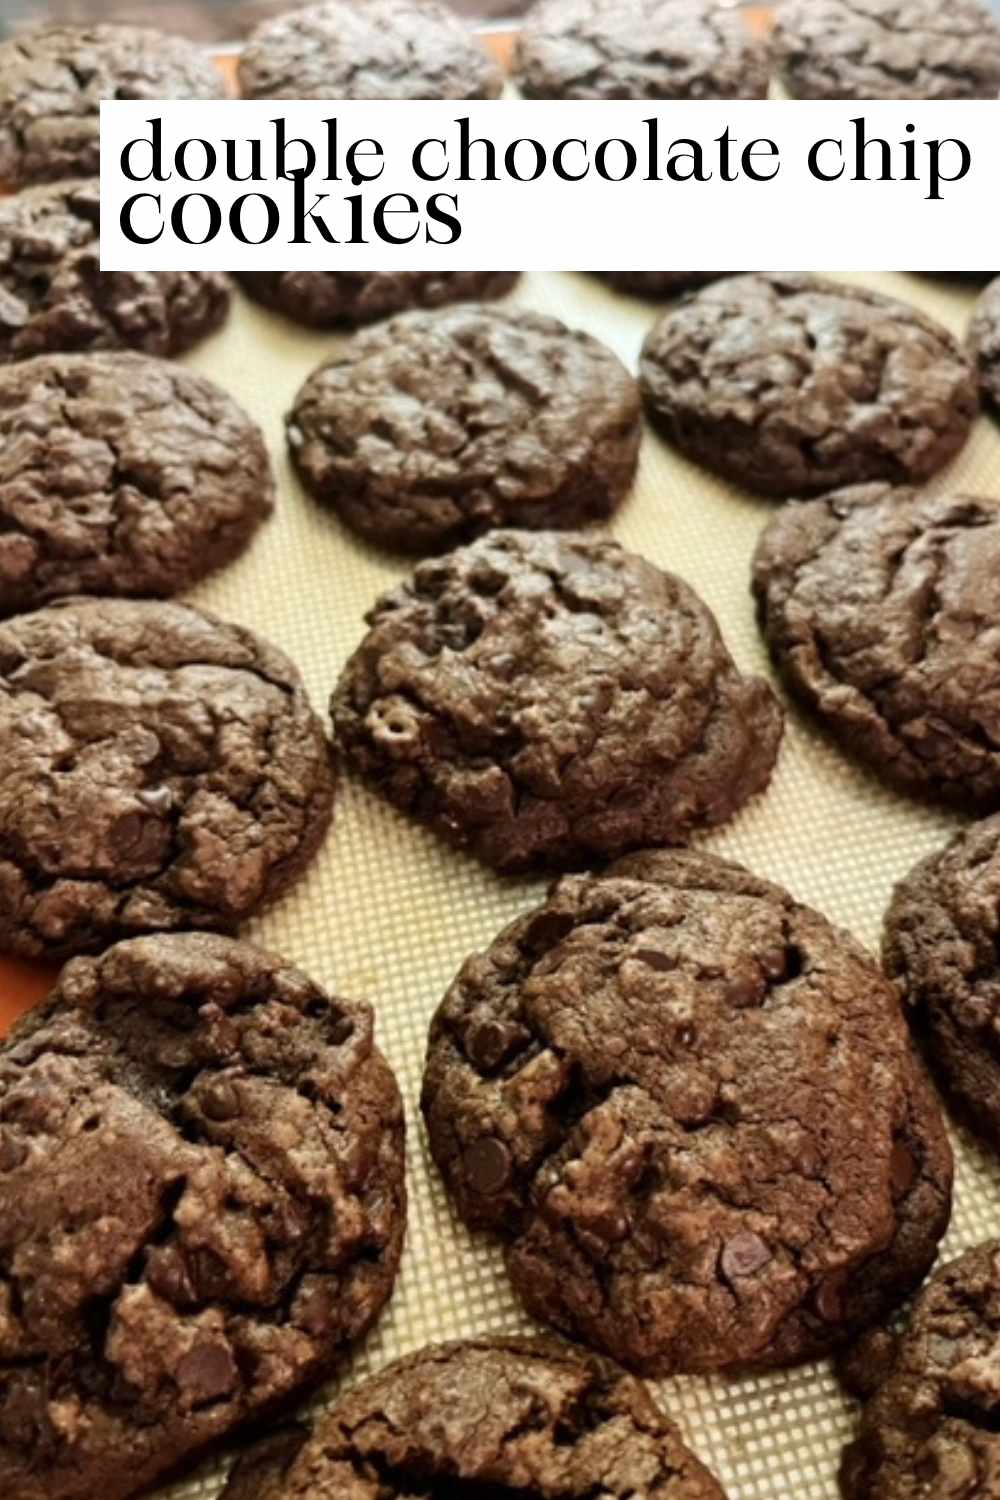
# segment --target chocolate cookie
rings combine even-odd
[[[763,532],[754,560],[753,581],[762,628],[773,657],[789,686],[849,748],[895,785],[977,811],[1000,809],[1000,664],[997,641],[1000,616],[1000,508],[995,501],[874,484],[856,487],[780,511]]]
[[[273,505],[274,485],[263,437],[243,411],[211,381],[168,362],[125,353],[44,356],[0,369],[0,614],[27,610],[69,594],[161,596],[178,592],[240,553]]]
[[[287,425],[290,452],[303,482],[316,497],[333,505],[349,526],[378,542],[414,553],[452,545],[499,525],[572,526],[608,516],[629,488],[636,469],[642,414],[636,382],[613,352],[589,334],[571,330],[556,319],[526,310],[470,306],[405,315],[356,337],[309,378],[295,400]]]
[[[4,1269],[0,1316],[0,1492],[14,1500],[125,1500],[242,1426],[318,1384],[373,1321],[391,1293],[400,1257],[405,1219],[402,1105],[390,1068],[374,1045],[371,1008],[329,997],[300,971],[255,947],[209,934],[137,938],[66,966],[49,1001],[26,1014],[0,1048],[0,1248]]]
[[[876,1343],[858,1350],[858,1365],[865,1364],[864,1393],[868,1398],[862,1414],[859,1436],[845,1449],[840,1476],[844,1500],[993,1500],[1000,1494],[1000,1438],[995,1417],[1000,1399],[1000,1243],[994,1241],[975,1247],[937,1269],[916,1301],[905,1330],[896,1337],[884,1332]]]
[[[725,273],[687,271],[665,272],[614,271],[596,273],[619,290],[649,297],[667,296],[720,279]]]
[[[230,304],[227,280],[216,272],[101,272],[99,262],[99,189],[97,180],[32,189],[0,200],[0,363],[46,353],[128,348],[155,355],[177,355],[223,324]]]
[[[1000,27],[980,0],[957,0],[943,10],[938,0],[780,0],[772,50],[789,91],[800,98],[839,99],[996,99],[1000,88]]]
[[[290,12],[265,22],[252,34],[239,59],[238,74],[241,93],[249,99],[491,99],[503,92],[503,72],[463,21],[437,0],[368,0],[359,5],[347,0],[327,0],[321,4]]]
[[[996,410],[1000,410],[1000,278],[992,279],[979,296],[969,328],[969,345],[978,370],[980,389],[983,396]]]
[[[767,881],[709,854],[648,852],[621,860],[601,876],[563,877],[543,906],[512,923],[486,952],[467,960],[431,1024],[423,1096],[431,1149],[463,1221],[504,1236],[510,1280],[530,1312],[649,1375],[785,1364],[820,1355],[902,1298],[927,1271],[949,1215],[952,1161],[941,1115],[911,1052],[896,993],[875,962],[847,935]]]
[[[490,299],[502,296],[516,284],[519,273],[497,272],[362,272],[309,271],[303,272],[241,272],[236,274],[243,287],[256,301],[302,325],[319,328],[347,328],[362,325],[408,309],[437,307],[452,302]]]
[[[601,0],[544,0],[529,12],[515,49],[514,77],[523,95],[538,99],[749,99],[766,97],[770,78],[767,48],[753,36],[740,14],[714,0]]]
[[[505,871],[579,866],[644,844],[682,841],[696,828],[726,820],[769,780],[782,733],[782,710],[764,681],[739,675],[709,611],[685,583],[606,538],[501,530],[444,557],[418,565],[410,581],[385,594],[368,615],[369,632],[346,666],[331,704],[337,741],[352,762],[388,800],[490,865]]]
[[[964,1105],[975,1124],[994,1144],[1000,1145],[1000,1065],[995,1044],[1000,1004],[1000,816],[994,816],[965,829],[944,848],[922,860],[896,888],[886,919],[883,950],[887,971],[901,982],[932,1061],[939,1069],[951,1094]]]
[[[238,1464],[219,1500],[363,1500],[373,1494],[372,1473],[379,1475],[379,1493],[383,1498],[463,1492],[487,1496],[556,1496],[571,1500],[599,1494],[607,1500],[725,1500],[720,1486],[683,1444],[676,1426],[656,1407],[644,1386],[608,1362],[550,1339],[483,1338],[430,1346],[395,1363],[358,1386],[330,1412],[319,1417],[311,1434],[289,1432],[267,1439]]]
[[[289,888],[316,852],[328,826],[334,793],[328,745],[294,666],[281,652],[243,628],[177,603],[122,600],[71,600],[0,624],[0,950],[55,959],[144,932],[191,927],[230,929]]]
[[[224,78],[209,56],[190,41],[142,27],[98,23],[85,25],[57,24],[24,31],[0,43],[0,181],[8,188],[39,181],[99,173],[99,106],[101,100],[215,99],[225,96]]]
[[[646,337],[639,374],[649,411],[669,439],[698,462],[740,484],[774,496],[797,496],[863,480],[911,481],[926,478],[953,457],[964,444],[978,407],[973,364],[946,330],[910,306],[855,284],[842,284],[802,274],[754,274],[725,278],[666,311]]]

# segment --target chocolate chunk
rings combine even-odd
[[[511,1167],[510,1153],[503,1142],[495,1138],[485,1137],[469,1145],[462,1154],[466,1178],[472,1190],[479,1194],[490,1195],[498,1192],[509,1182]]]
[[[735,1236],[722,1247],[720,1264],[723,1274],[730,1280],[752,1276],[770,1262],[772,1253],[765,1241],[752,1232],[744,1232]]]

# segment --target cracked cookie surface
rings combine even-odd
[[[897,1337],[884,1331],[861,1343],[847,1366],[848,1382],[865,1400],[858,1437],[845,1448],[839,1477],[844,1500],[995,1500],[1000,1496],[1000,1440],[995,1419],[1000,1398],[1000,1241],[976,1246],[936,1270],[916,1300],[905,1328]]]
[[[152,355],[170,356],[183,352],[221,325],[229,311],[229,289],[225,277],[215,272],[101,272],[100,267],[99,226],[99,188],[96,180],[34,188],[0,200],[0,363],[42,354],[128,348]]]
[[[265,99],[487,99],[499,97],[503,87],[503,72],[468,27],[448,7],[433,0],[368,0],[359,5],[346,0],[332,1],[282,15],[264,23],[253,33],[241,54],[237,71],[243,97]]]
[[[802,274],[747,274],[719,280],[664,314],[647,335],[640,362],[640,381],[651,418],[682,451],[735,483],[775,496],[796,496],[865,480],[911,481],[926,478],[950,460],[964,444],[979,406],[973,364],[948,331],[907,304],[855,284],[833,282]]]
[[[709,854],[648,852],[618,860],[603,876],[563,877],[541,907],[512,923],[485,952],[467,960],[431,1023],[422,1102],[432,1153],[463,1220],[503,1237],[510,1280],[530,1312],[648,1375],[783,1364],[818,1356],[900,1300],[925,1275],[949,1216],[952,1164],[940,1110],[912,1052],[894,988],[855,941],[772,884]]]
[[[53,960],[144,932],[194,927],[230,929],[289,888],[319,847],[329,822],[334,791],[329,746],[294,666],[281,652],[249,631],[185,605],[159,601],[71,600],[0,623],[0,949]]]
[[[738,13],[724,8],[715,0],[637,0],[624,7],[615,0],[546,0],[529,11],[515,49],[514,78],[525,97],[540,99],[749,99],[766,97],[769,79],[767,48],[754,38]]]
[[[900,982],[931,1061],[938,1068],[952,1097],[962,1102],[976,1127],[995,1145],[1000,1145],[1000,1065],[995,1041],[1000,1014],[1000,815],[970,825],[940,850],[921,860],[897,886],[886,918],[883,950],[887,971]]]
[[[245,413],[213,382],[168,362],[120,352],[44,356],[0,369],[0,614],[18,613],[70,594],[161,596],[178,592],[239,554],[273,506],[274,484],[262,434]]]
[[[944,10],[937,0],[781,0],[777,10],[772,52],[790,92],[800,98],[835,99],[996,99],[1000,88],[1000,27],[980,0],[956,0]]]
[[[881,776],[902,788],[987,813],[1000,807],[1000,509],[992,500],[879,484],[851,488],[780,511],[761,535],[753,565],[753,583],[764,637],[789,686],[851,752],[866,760]]]
[[[336,739],[348,758],[388,800],[490,865],[505,871],[571,867],[650,843],[682,841],[697,827],[726,820],[769,780],[782,732],[782,711],[765,681],[738,673],[710,612],[685,583],[606,538],[550,532],[496,531],[462,549],[418,565],[410,580],[384,595],[368,615],[369,632],[345,668],[331,704]]]
[[[66,966],[50,999],[22,1018],[0,1048],[0,1490],[14,1500],[124,1500],[255,1418],[319,1383],[373,1320],[393,1290],[405,1222],[402,1105],[393,1076],[374,1043],[371,1007],[329,997],[300,971],[253,946],[206,933],[131,940]]]
[[[551,1339],[480,1338],[428,1347],[393,1364],[351,1391],[332,1411],[318,1418],[311,1434],[291,1431],[266,1441],[237,1464],[222,1500],[370,1500],[374,1478],[383,1500],[461,1492],[500,1497],[507,1493],[580,1499],[597,1494],[615,1500],[725,1500],[720,1486],[685,1446],[675,1426],[653,1402],[644,1386],[609,1362]]]
[[[1000,277],[990,281],[978,298],[969,328],[969,345],[978,370],[980,386],[985,399],[991,403],[995,411],[1000,411]]]
[[[203,49],[184,39],[141,27],[101,23],[86,25],[56,25],[34,28],[0,43],[0,181],[8,187],[46,180],[93,175],[99,172],[99,106],[101,100],[215,99],[226,95],[223,76]]]
[[[411,309],[438,307],[453,302],[486,300],[502,296],[514,286],[520,273],[496,272],[359,272],[307,271],[303,272],[240,272],[235,275],[250,296],[261,304],[304,326],[322,328],[355,327]]]
[[[348,525],[377,542],[411,552],[433,551],[502,525],[573,526],[608,516],[628,489],[635,471],[642,424],[637,384],[615,354],[597,339],[533,311],[472,306],[405,315],[349,341],[341,352],[311,375],[297,396],[286,423],[293,460],[308,490],[334,506]]]

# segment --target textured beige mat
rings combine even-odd
[[[247,932],[347,995],[367,997],[376,1007],[379,1039],[398,1075],[408,1110],[410,1219],[402,1276],[387,1312],[344,1376],[349,1381],[430,1340],[527,1327],[506,1284],[498,1248],[455,1224],[428,1155],[416,1105],[428,1018],[465,954],[488,942],[501,924],[538,898],[541,883],[502,882],[409,824],[345,778],[332,832],[320,857],[296,892]],[[242,561],[196,590],[194,600],[274,638],[298,662],[321,711],[341,665],[361,634],[363,612],[379,591],[405,574],[405,566],[364,546],[303,495],[286,462],[281,419],[303,378],[336,342],[329,336],[302,333],[239,297],[228,327],[188,360],[238,397],[266,431],[279,477],[279,510]],[[935,846],[956,820],[909,803],[847,763],[792,712],[773,787],[710,844],[784,884],[874,947],[891,885],[917,857]],[[663,1382],[658,1393],[735,1500],[832,1500],[840,1445],[851,1428],[851,1414],[823,1364],[763,1378]],[[770,506],[718,483],[646,434],[638,483],[611,528],[621,541],[688,579],[715,610],[734,655],[743,669],[768,671],[748,593],[749,559]],[[620,296],[584,275],[524,277],[512,300],[553,313],[607,340],[632,367],[654,306]],[[1000,1166],[961,1139],[955,1213],[947,1249],[954,1250],[1000,1229]],[[910,274],[859,278],[913,302],[962,333],[974,295],[963,287]],[[1000,495],[1000,428],[983,415],[959,460],[937,482]],[[157,1498],[215,1497],[221,1468],[217,1465]]]

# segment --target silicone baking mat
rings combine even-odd
[[[341,783],[334,825],[320,856],[294,893],[246,931],[341,993],[369,999],[376,1009],[378,1038],[400,1081],[408,1116],[409,1229],[402,1273],[388,1310],[341,1378],[350,1382],[428,1341],[529,1328],[509,1289],[496,1243],[468,1233],[452,1216],[426,1147],[417,1105],[426,1030],[431,1013],[465,955],[488,943],[500,926],[542,896],[543,882],[502,881],[403,820],[348,776]],[[193,591],[192,600],[273,638],[299,665],[321,712],[344,661],[362,634],[364,612],[381,591],[407,574],[406,564],[368,548],[304,495],[287,464],[282,418],[302,380],[338,342],[333,336],[303,332],[237,295],[231,319],[186,362],[214,378],[245,406],[264,429],[278,476],[278,511],[240,561]],[[773,786],[708,844],[782,883],[875,948],[890,888],[916,858],[935,847],[958,821],[883,789],[791,711]],[[657,1393],[734,1500],[834,1500],[839,1451],[853,1421],[825,1363],[765,1377],[673,1380],[658,1385]],[[772,506],[716,481],[646,432],[636,486],[609,529],[626,545],[685,577],[713,608],[741,669],[771,673],[755,626],[748,588],[750,556]],[[604,339],[634,369],[641,340],[657,311],[653,304],[615,294],[594,277],[568,274],[524,276],[510,301],[551,313]],[[957,1135],[959,1166],[949,1252],[1000,1230],[1000,1166]],[[962,285],[907,274],[858,278],[916,304],[962,335],[975,294]],[[934,484],[1000,495],[1000,429],[983,414],[964,452]],[[156,1500],[214,1500],[223,1469],[218,1462],[158,1496]],[[3,966],[0,985],[22,998],[43,984],[40,975]]]

